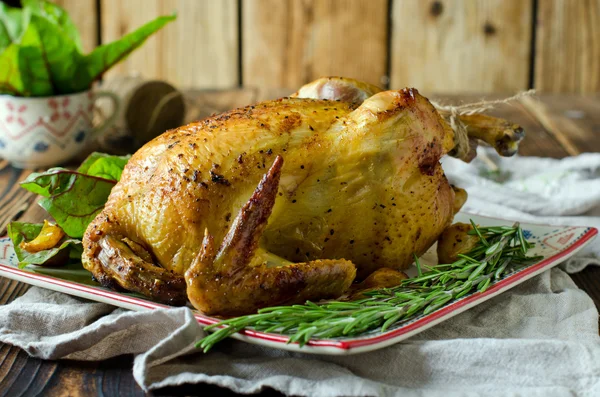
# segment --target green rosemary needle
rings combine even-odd
[[[472,292],[484,292],[491,284],[516,268],[538,261],[542,257],[527,257],[527,251],[534,245],[526,240],[518,222],[511,226],[479,227],[471,220],[473,228],[469,233],[478,236],[480,241],[469,253],[459,255],[459,259],[449,264],[440,264],[430,268],[422,265],[415,255],[415,263],[419,273],[416,277],[407,279],[396,287],[378,289],[363,293],[364,299],[352,301],[328,301],[316,303],[309,301],[302,305],[280,306],[260,309],[257,313],[228,319],[206,327],[205,330],[213,332],[197,342],[196,346],[206,352],[218,342],[244,329],[289,335],[288,343],[299,343],[301,347],[313,338],[320,339],[354,336],[378,329],[383,332],[393,326],[419,316],[428,314]]]

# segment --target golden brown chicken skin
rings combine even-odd
[[[349,287],[356,274],[361,280],[379,268],[405,269],[412,261],[413,253],[422,254],[451,222],[455,211],[455,194],[444,175],[439,159],[454,147],[454,133],[432,105],[414,89],[380,92],[375,88],[346,79],[329,79],[300,90],[297,96],[334,95],[328,100],[296,97],[264,102],[216,116],[167,132],[145,145],[131,158],[104,208],[84,235],[84,265],[103,285],[135,291],[168,303],[182,303],[188,298],[197,309],[214,314],[239,314],[252,312],[263,306],[339,296]],[[334,85],[333,95],[326,84]]]
[[[224,239],[219,252],[215,252],[214,239],[207,231],[199,254],[185,273],[185,279],[188,286],[187,293],[191,303],[197,308],[208,314],[233,315],[253,312],[259,307],[318,299],[338,297],[348,288],[354,279],[356,272],[353,264],[342,259],[322,260],[291,264],[277,257],[277,266],[272,266],[268,258],[257,252],[258,244],[276,198],[283,161],[282,156],[277,156],[272,166],[262,179],[249,201],[242,207],[229,232]],[[256,265],[249,266],[250,261],[254,258]],[[256,258],[261,258],[261,262],[256,264]]]

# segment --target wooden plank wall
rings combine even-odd
[[[108,75],[139,73],[147,78],[164,79],[182,87],[221,88],[244,86],[296,89],[300,85],[322,75],[343,75],[390,87],[414,86],[425,92],[512,92],[533,87],[542,92],[560,92],[583,93],[600,91],[600,0],[55,0],[68,9],[81,30],[85,48],[114,39],[157,16],[178,11],[178,20],[165,28]]]
[[[600,0],[539,0],[536,28],[535,75],[535,85],[540,91],[553,92],[570,92],[587,93],[600,91]]]
[[[447,93],[461,91],[494,92],[519,91],[529,86],[529,68],[531,45],[532,1],[522,0],[455,0],[427,2],[416,0],[402,0],[393,2],[391,38],[391,87],[414,86],[425,92]]]
[[[177,11],[178,20],[166,26],[163,30],[152,37],[135,53],[109,73],[107,77],[117,74],[132,73],[141,73],[144,77],[164,79],[183,87],[227,88],[238,85],[238,49],[238,0],[101,0],[101,32],[102,42],[109,42],[118,38],[159,15],[167,15]]]
[[[307,0],[303,1],[291,0],[253,0],[242,2],[242,63],[243,81],[245,85],[268,87],[281,87],[296,88],[306,82],[325,75],[339,75],[361,79],[374,84],[386,83],[385,79],[387,68],[388,0]]]

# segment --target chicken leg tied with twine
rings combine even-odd
[[[469,163],[476,155],[477,140],[482,140],[495,148],[501,156],[508,156],[515,154],[518,147],[518,143],[524,136],[523,130],[519,125],[511,123],[503,119],[493,117],[482,114],[498,105],[511,103],[522,98],[534,95],[536,90],[528,90],[507,98],[489,101],[485,100],[456,106],[450,105],[443,105],[434,101],[430,101],[442,116],[449,123],[455,134],[455,150],[450,154]],[[493,162],[489,159],[482,159],[493,168],[497,168]]]

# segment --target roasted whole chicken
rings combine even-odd
[[[414,89],[386,91],[351,79],[323,78],[305,86],[291,97],[260,103],[215,116],[163,133],[132,156],[105,207],[88,228],[84,238],[83,264],[103,286],[138,292],[161,302],[179,305],[188,301],[205,314],[236,315],[254,312],[260,307],[337,297],[347,292],[352,283],[366,278],[380,268],[403,270],[439,238],[467,197],[448,183],[439,161],[445,154],[455,152],[455,132],[429,101]],[[502,120],[480,115],[462,116],[471,146],[479,139],[487,142],[503,155],[513,155],[523,134],[521,128]],[[387,274],[378,279],[399,279]]]

